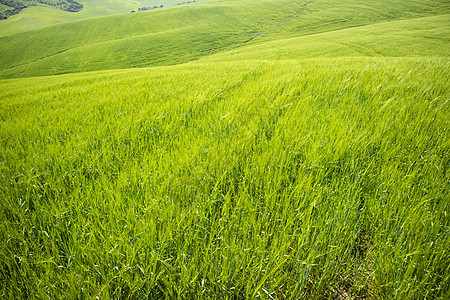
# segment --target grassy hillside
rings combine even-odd
[[[235,0],[199,3],[149,12],[88,19],[0,37],[1,78],[0,83],[0,240],[0,297],[5,298],[228,299],[450,299],[450,193],[450,100],[449,14],[447,1],[388,1],[349,1],[319,0],[312,2],[276,0],[246,1]],[[54,76],[41,76],[59,73],[77,73]]]
[[[294,59],[298,60],[317,57],[428,57],[450,58],[450,15],[445,15],[388,22],[328,32],[324,33],[265,42],[220,53],[203,58],[201,62],[212,61],[251,60],[273,60]]]
[[[198,3],[191,5],[135,14],[129,14],[84,20],[73,23],[67,23],[7,36],[0,37],[0,57],[1,77],[6,78],[46,75],[95,70],[176,64],[186,62],[222,50],[243,45],[249,42],[257,43],[272,39],[300,36],[315,33],[370,24],[375,20],[382,21],[448,13],[450,5],[437,1],[404,2],[394,1],[380,7],[378,1],[369,1],[364,5],[357,5],[359,1],[347,1],[345,5],[329,0],[311,2],[279,0],[275,1],[262,0],[256,6],[253,1],[229,1]]]
[[[5,20],[0,21],[0,36],[39,28],[54,24],[72,21],[94,17],[101,16],[124,13],[128,13],[132,10],[136,9],[142,5],[141,1],[137,0],[86,0],[84,1],[76,1],[83,5],[83,9],[79,12],[75,13],[63,11],[59,9],[52,7],[41,6],[29,7],[25,9],[19,14],[12,16]]]
[[[81,293],[88,297],[193,297],[234,296],[254,298],[343,297],[396,298],[400,299],[445,298],[449,290],[449,176],[449,60],[428,59],[342,58],[269,63],[255,62],[224,63],[83,74],[1,82],[1,213],[2,217],[1,274],[3,295],[21,294],[28,297],[75,296]]]
[[[103,16],[118,14],[129,13],[132,11],[136,11],[141,7],[150,7],[163,5],[166,8],[185,2],[193,2],[185,0],[129,0],[86,0],[84,1],[76,1],[83,4],[83,9],[77,13],[72,13],[63,11],[50,7],[41,6],[35,7],[29,7],[25,9],[17,15],[12,16],[5,20],[0,21],[0,36],[41,28],[50,25],[89,18]],[[196,3],[206,1],[204,0],[195,0]],[[0,11],[3,9],[0,4]]]

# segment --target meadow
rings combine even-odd
[[[348,9],[342,9],[335,0],[305,2],[289,1],[229,1],[225,0],[163,9],[157,12],[86,19],[0,37],[2,71],[0,85],[0,239],[0,296],[5,298],[228,299],[448,299],[450,295],[449,217],[450,181],[450,78],[448,5],[443,1],[392,1],[381,8],[376,1],[348,1]],[[130,50],[138,38],[150,36],[135,53]],[[73,66],[84,56],[86,70]],[[14,54],[21,44],[27,44],[29,50]],[[134,24],[135,37],[124,38]],[[114,57],[120,54],[128,57],[118,64]],[[129,48],[114,48],[123,41]],[[64,55],[76,48],[78,55]],[[174,42],[165,45],[164,37]],[[110,24],[127,24],[117,28]]]
[[[229,0],[225,1],[208,1],[138,13],[92,18],[73,22],[69,22],[0,37],[0,78],[9,78],[64,74],[64,73],[178,64],[184,63],[238,47],[244,49],[249,45],[263,44],[268,41],[299,37],[327,32],[334,32],[340,29],[355,28],[380,22],[394,25],[403,19],[412,20],[422,17],[440,17],[440,23],[434,24],[436,33],[419,39],[419,45],[434,42],[442,48],[448,44],[448,34],[450,7],[445,1],[432,0],[408,2],[400,1],[393,1],[381,7],[376,0],[367,1],[362,6],[359,0],[346,1],[345,5],[336,0],[322,0],[313,2],[280,0],[259,0],[257,6],[253,0]],[[384,36],[388,33],[391,41],[396,39],[395,31],[384,30]],[[404,37],[402,46],[412,45]],[[403,49],[401,55],[408,55],[407,49]],[[339,56],[347,56],[348,53],[340,51]],[[351,31],[343,37],[351,37]],[[329,45],[319,46],[328,49]]]
[[[136,11],[141,7],[150,7],[163,5],[165,7],[170,7],[188,1],[180,0],[92,0],[76,1],[83,5],[83,9],[76,13],[64,11],[53,7],[45,6],[34,6],[28,7],[16,15],[10,17],[6,20],[0,21],[0,36],[12,34],[45,27],[51,25],[91,18],[105,16],[129,13],[132,11]],[[0,11],[12,8],[0,4]],[[205,0],[197,0],[194,2],[200,2]]]

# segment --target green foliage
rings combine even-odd
[[[1,3],[10,7],[18,8],[22,9],[30,6],[43,5],[53,6],[63,10],[72,12],[76,12],[80,11],[84,6],[73,0],[0,0]]]
[[[0,11],[0,20],[5,20],[11,16],[19,14],[22,10],[30,6],[45,5],[57,7],[62,10],[70,12],[76,12],[80,11],[83,7],[81,4],[72,0],[56,0],[58,1],[50,0],[31,0],[33,1],[25,0],[0,0],[6,7],[13,7],[13,9],[6,10],[4,11]]]
[[[0,3],[0,11],[9,10],[13,8],[6,5]]]
[[[450,152],[450,63],[448,49],[448,4],[437,1],[391,1],[380,6],[378,1],[324,1],[305,2],[267,1],[208,2],[141,13],[83,20],[12,35],[0,38],[1,77],[13,77],[74,72],[79,74],[0,80],[0,240],[0,294],[2,298],[228,299],[449,299],[450,284],[450,221],[449,214]],[[116,70],[128,66],[154,65],[150,68]],[[81,73],[85,70],[109,70]]]
[[[33,4],[36,2],[34,2],[23,0],[1,0],[0,2],[5,5],[16,8],[19,7],[23,7],[28,6],[26,5],[30,3]]]
[[[2,20],[6,19],[11,16],[14,15],[18,14],[23,9],[21,8],[13,8],[15,9],[11,9],[5,10],[0,12],[0,20]]]

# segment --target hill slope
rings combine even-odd
[[[295,59],[299,60],[307,58],[325,57],[433,57],[450,58],[450,15],[441,15],[429,17],[387,22],[359,27],[333,31],[305,36],[274,40],[238,48],[206,57],[201,59],[201,62],[214,61],[247,60],[272,60]]]
[[[5,20],[0,21],[0,36],[26,31],[43,27],[50,25],[89,18],[103,16],[118,14],[129,13],[143,7],[149,7],[153,8],[155,6],[160,7],[162,4],[164,8],[181,4],[185,5],[193,1],[173,0],[86,0],[84,1],[76,1],[83,5],[83,9],[77,13],[66,12],[61,10],[46,6],[33,6],[23,9],[20,14],[14,15]],[[13,9],[12,7],[3,6],[0,2],[0,12],[4,10]],[[195,2],[201,2],[206,0],[196,0]]]
[[[303,61],[215,63],[16,80],[0,81],[1,127],[1,187],[2,244],[0,252],[3,295],[22,295],[28,297],[75,297],[81,293],[88,297],[208,297],[219,296],[299,298],[336,297],[342,296],[378,298],[445,298],[449,281],[448,195],[449,127],[449,60],[386,58],[334,58]]]
[[[73,74],[0,80],[0,240],[0,295],[4,298],[159,298],[370,299],[448,299],[450,295],[449,217],[450,165],[450,64],[448,48],[448,4],[439,1],[411,2],[348,1],[345,7],[336,0],[310,2],[258,1],[223,1],[136,15],[121,15],[68,23],[0,38],[2,77],[78,72]],[[174,64],[188,62],[180,65],[129,69],[112,69],[136,65]],[[103,71],[81,72],[84,68]]]
[[[130,13],[131,10],[135,10],[143,5],[140,0],[87,0],[83,1],[76,1],[83,5],[83,9],[76,13],[64,11],[53,7],[45,6],[31,6],[24,9],[18,14],[12,16],[5,20],[0,21],[0,35],[14,34],[15,33],[43,27],[54,24],[72,21],[89,18],[108,15],[124,13]]]
[[[259,1],[256,7],[252,1],[232,1],[197,3],[193,6],[172,8],[146,13],[120,15],[62,24],[22,33],[0,37],[0,66],[2,70],[0,76],[4,78],[34,76],[107,69],[179,64],[216,52],[250,43],[255,43],[269,39],[285,38],[369,24],[374,20],[382,21],[397,18],[408,18],[448,13],[449,5],[444,1],[426,1],[404,3],[397,0],[379,8],[378,1],[369,1],[357,7],[358,1],[347,1],[345,5],[329,0],[316,1],[312,2],[279,0],[275,1]]]

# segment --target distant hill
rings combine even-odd
[[[359,1],[354,0],[343,3],[332,0],[311,1],[267,0],[259,1],[258,7],[250,0],[231,0],[225,1],[195,3],[163,9],[156,9],[149,12],[123,14],[60,24],[26,32],[0,37],[0,77],[4,78],[47,75],[98,70],[178,64],[198,59],[211,54],[252,44],[256,46],[260,42],[293,38],[330,31],[376,24],[391,24],[395,21],[433,15],[442,15],[438,31],[448,27],[445,16],[450,11],[446,1],[430,1],[412,2],[394,1],[381,6],[374,0],[366,1],[364,5],[356,5]],[[380,25],[383,32],[390,34],[389,29]],[[320,39],[310,45],[320,45]],[[312,52],[303,52],[302,56],[308,56]],[[379,45],[387,44],[378,40]],[[439,35],[440,40],[446,35]],[[321,51],[329,48],[324,46]],[[377,35],[376,28],[373,35]]]
[[[21,32],[61,23],[96,17],[135,12],[156,7],[159,9],[164,8],[181,5],[186,6],[196,4],[193,0],[188,1],[184,0],[74,0],[84,7],[79,11],[74,13],[57,8],[59,7],[42,4],[35,1],[28,1],[34,4],[22,9],[17,9],[20,13],[13,15],[10,12],[6,13],[10,16],[6,19],[0,20],[0,36]],[[0,11],[10,10],[14,10],[14,7],[5,6],[0,3]],[[202,2],[211,0],[196,0],[195,2]],[[56,2],[58,0],[50,0]]]
[[[32,6],[43,5],[56,7],[62,10],[70,12],[77,12],[83,9],[83,5],[73,0],[0,0],[0,3],[7,6],[14,8],[0,12],[0,20],[6,19],[10,16],[20,13],[23,9]]]

